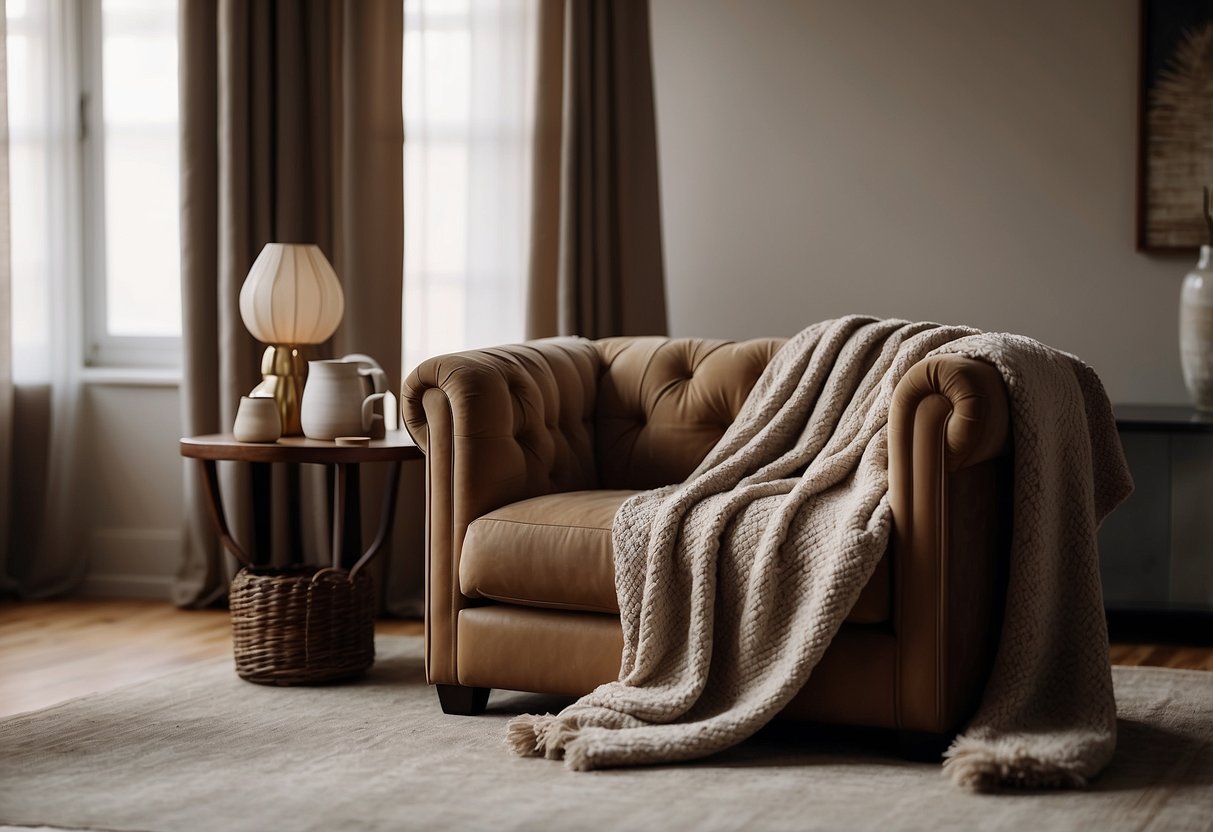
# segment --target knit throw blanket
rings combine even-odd
[[[890,540],[887,423],[894,387],[911,366],[931,353],[956,353],[987,361],[1000,370],[1009,392],[1014,455],[1014,524],[1007,604],[998,652],[980,709],[946,754],[945,768],[957,783],[972,786],[1081,786],[1108,762],[1115,746],[1115,713],[1097,561],[1096,527],[1132,489],[1107,399],[1096,373],[1076,359],[1019,336],[982,333],[966,328],[850,317],[811,326],[785,344],[759,379],[731,428],[685,482],[636,495],[620,508],[613,525],[616,581],[624,638],[620,675],[555,715],[520,715],[509,723],[507,740],[517,754],[563,758],[572,770],[681,761],[712,754],[744,740],[773,718],[801,689],[863,589]]]

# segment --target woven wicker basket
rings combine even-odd
[[[233,580],[230,591],[230,608],[237,675],[251,682],[280,685],[316,684],[349,678],[368,670],[374,662],[374,634],[375,596],[373,580],[365,571],[309,567],[270,568],[244,566]]]

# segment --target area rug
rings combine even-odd
[[[1115,677],[1120,740],[1114,761],[1089,791],[980,795],[958,789],[942,776],[938,764],[906,762],[871,742],[846,744],[810,737],[777,723],[746,744],[696,764],[580,773],[509,754],[502,739],[510,715],[559,707],[563,702],[523,694],[494,692],[487,715],[475,718],[444,716],[423,677],[420,638],[380,638],[374,670],[357,683],[317,688],[271,688],[241,682],[228,662],[214,662],[116,691],[90,696],[0,722],[0,824],[68,829],[122,830],[409,829],[495,830],[782,829],[1064,829],[1207,830],[1213,828],[1213,673],[1117,667]]]

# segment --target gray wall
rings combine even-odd
[[[168,598],[173,575],[177,570],[183,543],[183,474],[177,444],[180,433],[179,399],[177,385],[85,384],[82,390],[78,478],[75,483],[78,509],[74,514],[81,526],[77,540],[89,553],[89,567],[82,593],[102,596]]]
[[[957,323],[1026,334],[1081,356],[1101,373],[1113,401],[1184,402],[1176,342],[1178,289],[1190,259],[1149,257],[1134,251],[1138,0],[1019,1],[843,0],[652,0],[652,18],[667,267],[673,334],[736,337],[793,333],[812,321],[855,312]]]

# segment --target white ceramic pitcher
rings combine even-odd
[[[387,375],[378,362],[369,355],[361,354],[350,354],[342,357],[341,361],[357,365],[364,384],[364,395],[379,393],[386,395],[376,403],[375,410],[377,417],[373,422],[369,436],[374,439],[384,439],[386,429],[385,412],[387,397]]]
[[[314,439],[332,440],[339,436],[363,436],[382,435],[382,416],[375,412],[375,404],[383,398],[383,393],[366,394],[364,378],[357,364],[339,360],[309,361],[309,373],[301,404],[301,425],[305,436]]]

